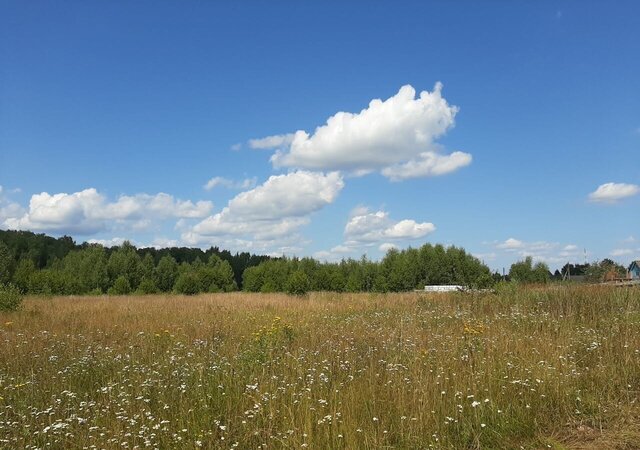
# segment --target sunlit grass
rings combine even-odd
[[[633,448],[640,440],[640,409],[637,404],[640,381],[640,291],[636,289],[582,287],[511,289],[495,294],[417,295],[313,294],[305,299],[280,295],[220,294],[191,297],[166,296],[124,297],[28,298],[20,312],[0,314],[0,448],[345,448],[489,448]]]

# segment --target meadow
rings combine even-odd
[[[494,293],[406,294],[344,294],[316,293],[301,297],[272,294],[227,293],[183,297],[178,295],[27,298],[20,312],[0,314],[0,448],[13,449],[174,449],[217,448],[400,449],[640,449],[640,288],[582,287],[578,286],[530,287],[506,286]]]

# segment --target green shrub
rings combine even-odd
[[[297,270],[290,275],[287,281],[286,286],[286,292],[290,295],[295,295],[302,296],[306,294],[309,290],[310,286],[310,282],[309,278],[306,273],[301,270]]]
[[[23,298],[22,294],[18,288],[10,284],[5,285],[0,285],[0,311],[14,311],[18,309],[21,305]]]
[[[155,294],[158,290],[155,283],[153,279],[148,277],[143,277],[136,291],[136,293],[144,295],[147,294]]]
[[[187,272],[180,274],[176,280],[174,287],[174,292],[185,295],[194,295],[201,292],[201,282],[199,278],[196,273],[192,272]]]
[[[124,275],[120,275],[115,281],[112,287],[108,291],[108,295],[126,295],[130,293],[131,289],[128,279]]]

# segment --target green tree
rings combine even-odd
[[[129,241],[125,241],[122,246],[113,251],[110,256],[107,265],[109,277],[115,283],[118,278],[123,277],[127,280],[130,289],[136,289],[142,276],[141,263],[141,258],[137,253],[135,248]]]
[[[155,294],[158,290],[155,283],[154,279],[151,277],[144,276],[141,280],[136,291],[136,293],[144,295],[149,294]]]
[[[192,270],[181,273],[177,278],[174,287],[174,292],[185,295],[193,295],[197,294],[202,291],[201,280],[196,272]]]
[[[103,292],[107,290],[109,286],[109,277],[107,267],[107,262],[106,251],[101,245],[93,244],[82,249],[69,252],[62,261],[62,269],[66,272],[68,276],[76,278],[81,287],[82,292],[99,291]]]
[[[124,275],[120,275],[115,281],[112,287],[108,289],[108,295],[126,295],[130,293],[132,289],[128,278]]]
[[[8,283],[11,282],[14,263],[14,260],[11,252],[8,246],[4,242],[0,241],[0,284]]]
[[[26,258],[22,258],[19,262],[14,273],[13,279],[16,286],[24,293],[28,292],[29,286],[29,280],[31,276],[36,270],[35,264],[32,259]]]
[[[540,262],[534,265],[533,264],[533,260],[531,256],[527,256],[524,260],[512,264],[509,272],[509,276],[511,279],[520,283],[546,283],[550,278],[549,267],[544,263]]]
[[[551,276],[548,265],[542,262],[537,262],[533,268],[532,279],[533,283],[545,283],[549,282]]]
[[[145,254],[141,261],[140,266],[140,274],[141,280],[145,277],[149,279],[153,278],[155,269],[155,265],[153,257],[150,253],[145,253]]]
[[[308,275],[302,270],[298,269],[289,276],[286,284],[286,292],[290,295],[294,295],[301,296],[306,294],[309,290],[310,285],[310,281]]]
[[[243,290],[250,292],[260,292],[261,288],[264,283],[264,268],[261,263],[261,265],[246,268],[243,273]]]
[[[155,270],[155,277],[156,285],[161,292],[170,292],[173,288],[176,279],[178,275],[178,265],[176,261],[172,256],[166,255],[160,259]]]

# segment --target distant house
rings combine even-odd
[[[628,269],[629,275],[629,277],[633,280],[639,280],[640,278],[640,260],[637,260],[632,262]]]

